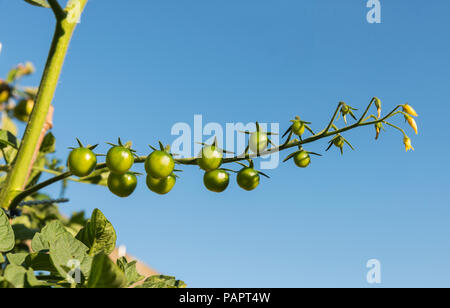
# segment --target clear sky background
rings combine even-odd
[[[72,184],[66,194],[72,202],[61,207],[64,213],[100,208],[116,227],[119,244],[127,244],[128,251],[163,273],[177,276],[193,287],[370,287],[366,280],[366,262],[373,257],[381,261],[383,287],[450,286],[450,217],[448,143],[450,45],[448,38],[450,2],[444,0],[424,1],[382,1],[382,24],[367,24],[366,1],[296,0],[189,0],[114,1],[90,0],[73,40],[55,98],[55,134],[58,143],[56,157],[66,157],[77,136],[87,143],[102,143],[98,151],[107,152],[104,142],[115,141],[118,136],[132,141],[140,154],[148,154],[148,144],[156,144],[159,138],[169,144],[176,138],[169,133],[175,122],[193,123],[194,114],[203,114],[203,122],[279,122],[283,130],[296,114],[311,122],[317,131],[326,124],[338,101],[343,100],[352,106],[364,108],[372,96],[380,97],[385,111],[407,101],[418,111],[419,137],[407,128],[416,151],[405,153],[400,132],[390,129],[375,143],[373,127],[361,128],[345,135],[357,149],[342,156],[334,149],[321,158],[314,158],[310,168],[303,171],[288,163],[268,172],[272,179],[262,179],[261,186],[253,192],[243,192],[233,180],[227,192],[217,195],[202,187],[202,174],[196,167],[187,167],[172,193],[161,198],[147,190],[143,176],[135,193],[129,199],[119,199],[101,187]],[[4,44],[0,60],[0,77],[17,63],[29,60],[36,64],[38,74],[23,81],[30,85],[38,85],[53,32],[54,21],[50,10],[33,7],[20,0],[0,0],[0,41]],[[327,144],[325,140],[313,144],[307,149],[323,153]],[[46,191],[55,195],[60,191],[57,184]],[[406,126],[400,117],[396,123]]]

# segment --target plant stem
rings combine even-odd
[[[336,135],[349,130],[361,127],[372,125],[379,123],[385,123],[391,125],[385,120],[397,114],[394,112],[401,106],[399,105],[392,110],[389,114],[382,118],[369,122],[359,121],[349,126],[339,129],[333,123],[337,113],[336,111],[331,121],[324,130],[308,138],[301,140],[296,139],[286,142],[279,146],[274,147],[259,153],[250,153],[238,155],[237,156],[223,159],[223,164],[241,161],[262,156],[268,155],[298,146],[310,143],[320,139]],[[70,171],[62,173],[55,171],[50,171],[45,169],[40,171],[51,173],[56,176],[40,183],[22,192],[15,197],[11,203],[11,208],[13,209],[19,205],[25,198],[42,189],[57,182],[68,178],[73,175]],[[184,165],[197,165],[197,158],[193,157],[194,158],[187,158],[173,159],[177,164]],[[135,163],[144,163],[147,157],[148,156],[142,156],[135,158]],[[96,166],[95,170],[101,170],[107,168],[106,163],[101,163]],[[335,130],[326,132],[329,128],[334,126]],[[83,182],[83,177],[77,181],[79,182]],[[338,111],[341,105],[340,103],[336,110]]]
[[[32,159],[54,95],[67,51],[73,33],[76,27],[77,23],[67,19],[67,17],[71,12],[69,8],[61,15],[61,9],[55,0],[49,2],[55,14],[57,21],[54,35],[49,54],[34,107],[20,146],[15,163],[8,175],[0,194],[0,206],[9,210],[11,201],[20,193],[24,186],[26,181],[28,171],[32,162]],[[75,13],[81,14],[88,0],[78,0],[79,4],[76,9],[81,11]]]

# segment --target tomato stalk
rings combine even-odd
[[[55,31],[45,68],[41,81],[35,104],[29,121],[23,136],[21,144],[17,154],[16,160],[9,173],[0,194],[0,206],[6,209],[10,208],[11,202],[22,190],[25,185],[27,177],[39,139],[42,130],[56,89],[62,68],[72,36],[78,22],[78,18],[83,10],[88,0],[70,0],[66,9],[62,9],[56,0],[48,0],[49,3],[55,15],[56,21]]]

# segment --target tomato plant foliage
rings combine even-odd
[[[231,157],[224,157],[226,151],[218,147],[217,140],[211,145],[205,144],[198,157],[180,158],[159,141],[159,150],[151,146],[152,152],[145,156],[138,156],[130,141],[123,145],[119,138],[106,155],[94,152],[96,146],[84,146],[78,138],[78,147],[72,148],[68,158],[60,160],[54,157],[56,140],[53,134],[47,131],[52,127],[53,109],[51,105],[63,63],[71,38],[87,0],[69,0],[64,10],[56,0],[24,0],[32,5],[51,9],[55,15],[56,25],[55,35],[39,89],[20,86],[21,79],[33,73],[35,69],[31,63],[19,64],[8,73],[5,80],[0,79],[0,108],[1,116],[0,139],[0,155],[4,162],[0,167],[0,288],[21,288],[25,287],[48,288],[124,288],[128,287],[151,288],[179,288],[187,286],[184,282],[170,276],[160,275],[145,277],[138,272],[135,262],[123,257],[114,260],[110,254],[115,250],[117,237],[114,227],[99,209],[95,209],[89,218],[85,218],[84,212],[73,213],[69,218],[59,212],[58,204],[69,200],[63,198],[54,199],[40,192],[46,187],[58,183],[62,183],[61,196],[63,197],[69,181],[107,186],[112,193],[119,197],[127,197],[133,193],[138,183],[138,174],[132,171],[134,163],[143,163],[147,174],[146,183],[150,191],[162,195],[171,192],[177,181],[177,165],[195,165],[204,171],[203,182],[207,190],[216,193],[224,192],[229,186],[231,173],[236,173],[236,180],[240,188],[253,192],[260,184],[260,176],[270,177],[255,169],[253,159],[287,150],[293,150],[283,161],[292,160],[297,167],[306,168],[311,165],[311,155],[322,156],[303,148],[315,141],[327,138],[329,145],[326,151],[334,147],[344,154],[344,148],[355,149],[343,135],[347,131],[361,127],[374,126],[377,140],[382,130],[388,126],[402,132],[405,151],[414,150],[411,140],[403,129],[389,122],[394,116],[401,115],[417,134],[418,128],[414,118],[419,114],[408,104],[398,105],[383,117],[380,98],[374,96],[358,120],[355,114],[357,109],[340,101],[328,125],[315,133],[312,125],[296,116],[283,136],[282,144],[274,144],[271,138],[276,132],[264,132],[257,121],[255,132],[244,131],[248,135],[248,144],[244,152]],[[27,123],[26,131],[20,140],[15,121]],[[227,169],[222,165],[236,163],[244,167],[239,171]],[[98,156],[106,156],[105,163],[97,161]],[[41,179],[43,174],[50,174],[51,178]],[[369,114],[372,107],[376,108],[376,114]],[[340,116],[344,123],[338,123]]]

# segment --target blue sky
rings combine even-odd
[[[450,217],[448,143],[444,135],[448,134],[450,45],[444,34],[450,26],[448,1],[382,1],[382,24],[367,24],[366,1],[227,0],[153,1],[117,1],[104,7],[106,1],[90,1],[72,42],[54,102],[57,156],[66,157],[77,136],[87,143],[102,143],[100,151],[107,151],[105,143],[117,139],[132,140],[140,155],[148,154],[148,144],[155,144],[160,139],[169,144],[176,138],[169,133],[175,122],[193,123],[194,114],[202,114],[204,122],[279,122],[283,130],[296,114],[311,122],[316,131],[325,125],[339,100],[363,109],[373,95],[380,97],[385,111],[408,101],[418,112],[419,136],[407,129],[416,151],[405,153],[400,132],[390,129],[375,143],[373,128],[361,128],[345,135],[357,149],[342,156],[335,149],[314,160],[310,168],[301,171],[289,162],[270,172],[271,180],[263,179],[260,188],[250,193],[242,191],[233,181],[225,193],[217,195],[202,187],[202,174],[196,167],[186,167],[172,194],[162,197],[148,191],[142,177],[135,193],[123,201],[102,188],[72,183],[67,195],[72,202],[61,207],[64,212],[100,208],[113,223],[118,233],[118,243],[127,245],[129,251],[163,273],[175,275],[193,287],[372,287],[366,281],[366,262],[373,257],[381,261],[382,287],[413,287],[450,286]],[[54,23],[50,11],[30,6],[23,1],[0,0],[0,42],[4,43],[0,61],[0,77],[17,62],[33,61],[39,74],[24,81],[31,85],[38,84],[52,36]],[[313,143],[308,149],[324,153],[326,140]],[[58,194],[57,186],[47,189],[49,193]],[[395,123],[404,125],[400,117]]]

